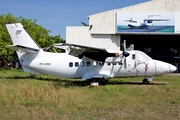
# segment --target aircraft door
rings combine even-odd
[[[136,75],[137,76],[145,76],[146,73],[145,68],[145,64],[146,60],[145,59],[139,52],[140,51],[136,51],[136,55],[135,53],[136,56],[135,61]]]
[[[128,59],[127,66],[127,75],[130,76],[136,76],[135,62],[135,58],[136,58],[135,52],[132,51],[128,58],[126,59]]]
[[[151,59],[153,58],[151,58],[144,53],[140,51],[136,51],[136,57],[135,64],[137,72],[137,76],[153,76],[155,73],[156,72],[155,65],[154,61]]]

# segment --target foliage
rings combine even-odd
[[[40,25],[36,24],[37,20],[35,18],[34,20],[25,18],[21,16],[19,17],[12,17],[14,16],[10,13],[6,14],[8,15],[2,14],[4,15],[0,15],[0,58],[1,58],[6,62],[10,61],[11,59],[15,57],[14,55],[14,51],[6,48],[3,46],[12,45],[12,41],[9,35],[5,25],[7,24],[14,23],[22,23],[22,24],[26,30],[31,36],[42,48],[47,47],[54,44],[59,43],[66,42],[61,38],[60,34],[56,36],[49,35],[50,31],[48,30],[47,30]],[[51,49],[50,51],[52,51]]]

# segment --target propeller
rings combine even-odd
[[[130,20],[126,20],[124,21],[131,22],[133,21],[133,17],[132,17],[130,18],[128,19]]]
[[[122,45],[122,52],[123,50],[122,56],[124,63],[124,68],[127,68],[126,56],[127,58],[130,54],[127,52],[126,51],[126,40],[124,40],[124,43]]]

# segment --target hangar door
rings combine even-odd
[[[126,40],[126,45],[129,46],[131,45],[129,44],[134,44],[134,49],[136,50],[140,50],[144,52],[154,59],[160,60],[163,61],[174,64],[177,66],[178,66],[178,70],[180,73],[180,35],[121,35],[121,42],[123,42],[123,40]]]

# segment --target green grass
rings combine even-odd
[[[46,75],[33,75],[26,73],[21,70],[0,70],[0,107],[1,105],[0,114],[0,119],[58,119],[123,119],[127,120],[132,119],[173,119],[177,120],[180,119],[180,76],[173,76],[155,77],[150,85],[145,85],[141,84],[143,77],[133,78],[115,78],[110,80],[110,85],[104,85],[97,88],[91,88],[88,81],[82,81],[78,79],[69,79],[54,77]]]

